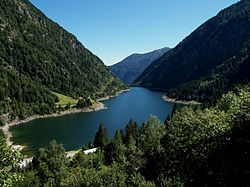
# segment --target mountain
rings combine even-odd
[[[119,91],[123,85],[119,80],[112,75],[109,69],[105,66],[101,60],[82,45],[73,34],[69,33],[60,26],[49,19],[40,11],[27,0],[1,0],[0,3],[0,95],[0,115],[4,113],[8,113],[12,114],[14,118],[22,113],[26,115],[50,113],[55,110],[54,104],[58,98],[52,92],[58,92],[75,98],[89,96],[96,98],[115,93],[118,89]]]
[[[169,50],[170,48],[165,47],[165,48],[160,49],[156,50],[143,54],[138,54],[136,53],[131,55],[127,57],[123,60],[114,65],[110,66],[110,68],[113,74],[119,78],[125,83],[127,84],[131,84],[146,68],[148,66],[155,60],[161,56]]]
[[[217,15],[206,22],[199,27],[181,42],[173,49],[155,61],[139,76],[135,82],[138,85],[151,88],[167,90],[169,96],[178,98],[179,99],[190,99],[203,100],[212,96],[220,93],[235,84],[249,81],[250,71],[249,73],[250,35],[250,0],[243,0],[221,11]]]

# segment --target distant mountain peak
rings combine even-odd
[[[116,64],[110,66],[110,68],[113,74],[119,78],[125,83],[127,84],[131,84],[145,69],[148,65],[149,65],[155,60],[161,56],[169,50],[171,48],[165,47],[160,49],[159,49],[145,53],[134,53],[124,59]]]

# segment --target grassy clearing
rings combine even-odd
[[[70,105],[73,106],[77,104],[78,102],[79,101],[73,98],[59,93],[53,92],[53,94],[54,94],[59,98],[59,102],[56,103],[56,105],[59,105],[64,106],[68,104],[68,103],[72,104]]]

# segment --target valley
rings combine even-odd
[[[190,186],[250,186],[250,180],[250,57],[250,0],[208,1],[184,1],[180,4],[174,1],[146,1],[142,2],[129,0],[123,2],[109,1],[74,1],[0,0],[0,187],[25,187],[118,186],[143,186],[147,187]]]

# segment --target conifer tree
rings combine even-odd
[[[108,143],[109,142],[107,130],[103,125],[102,122],[99,127],[99,129],[95,136],[94,145],[95,147],[99,147],[103,150],[104,148]]]

